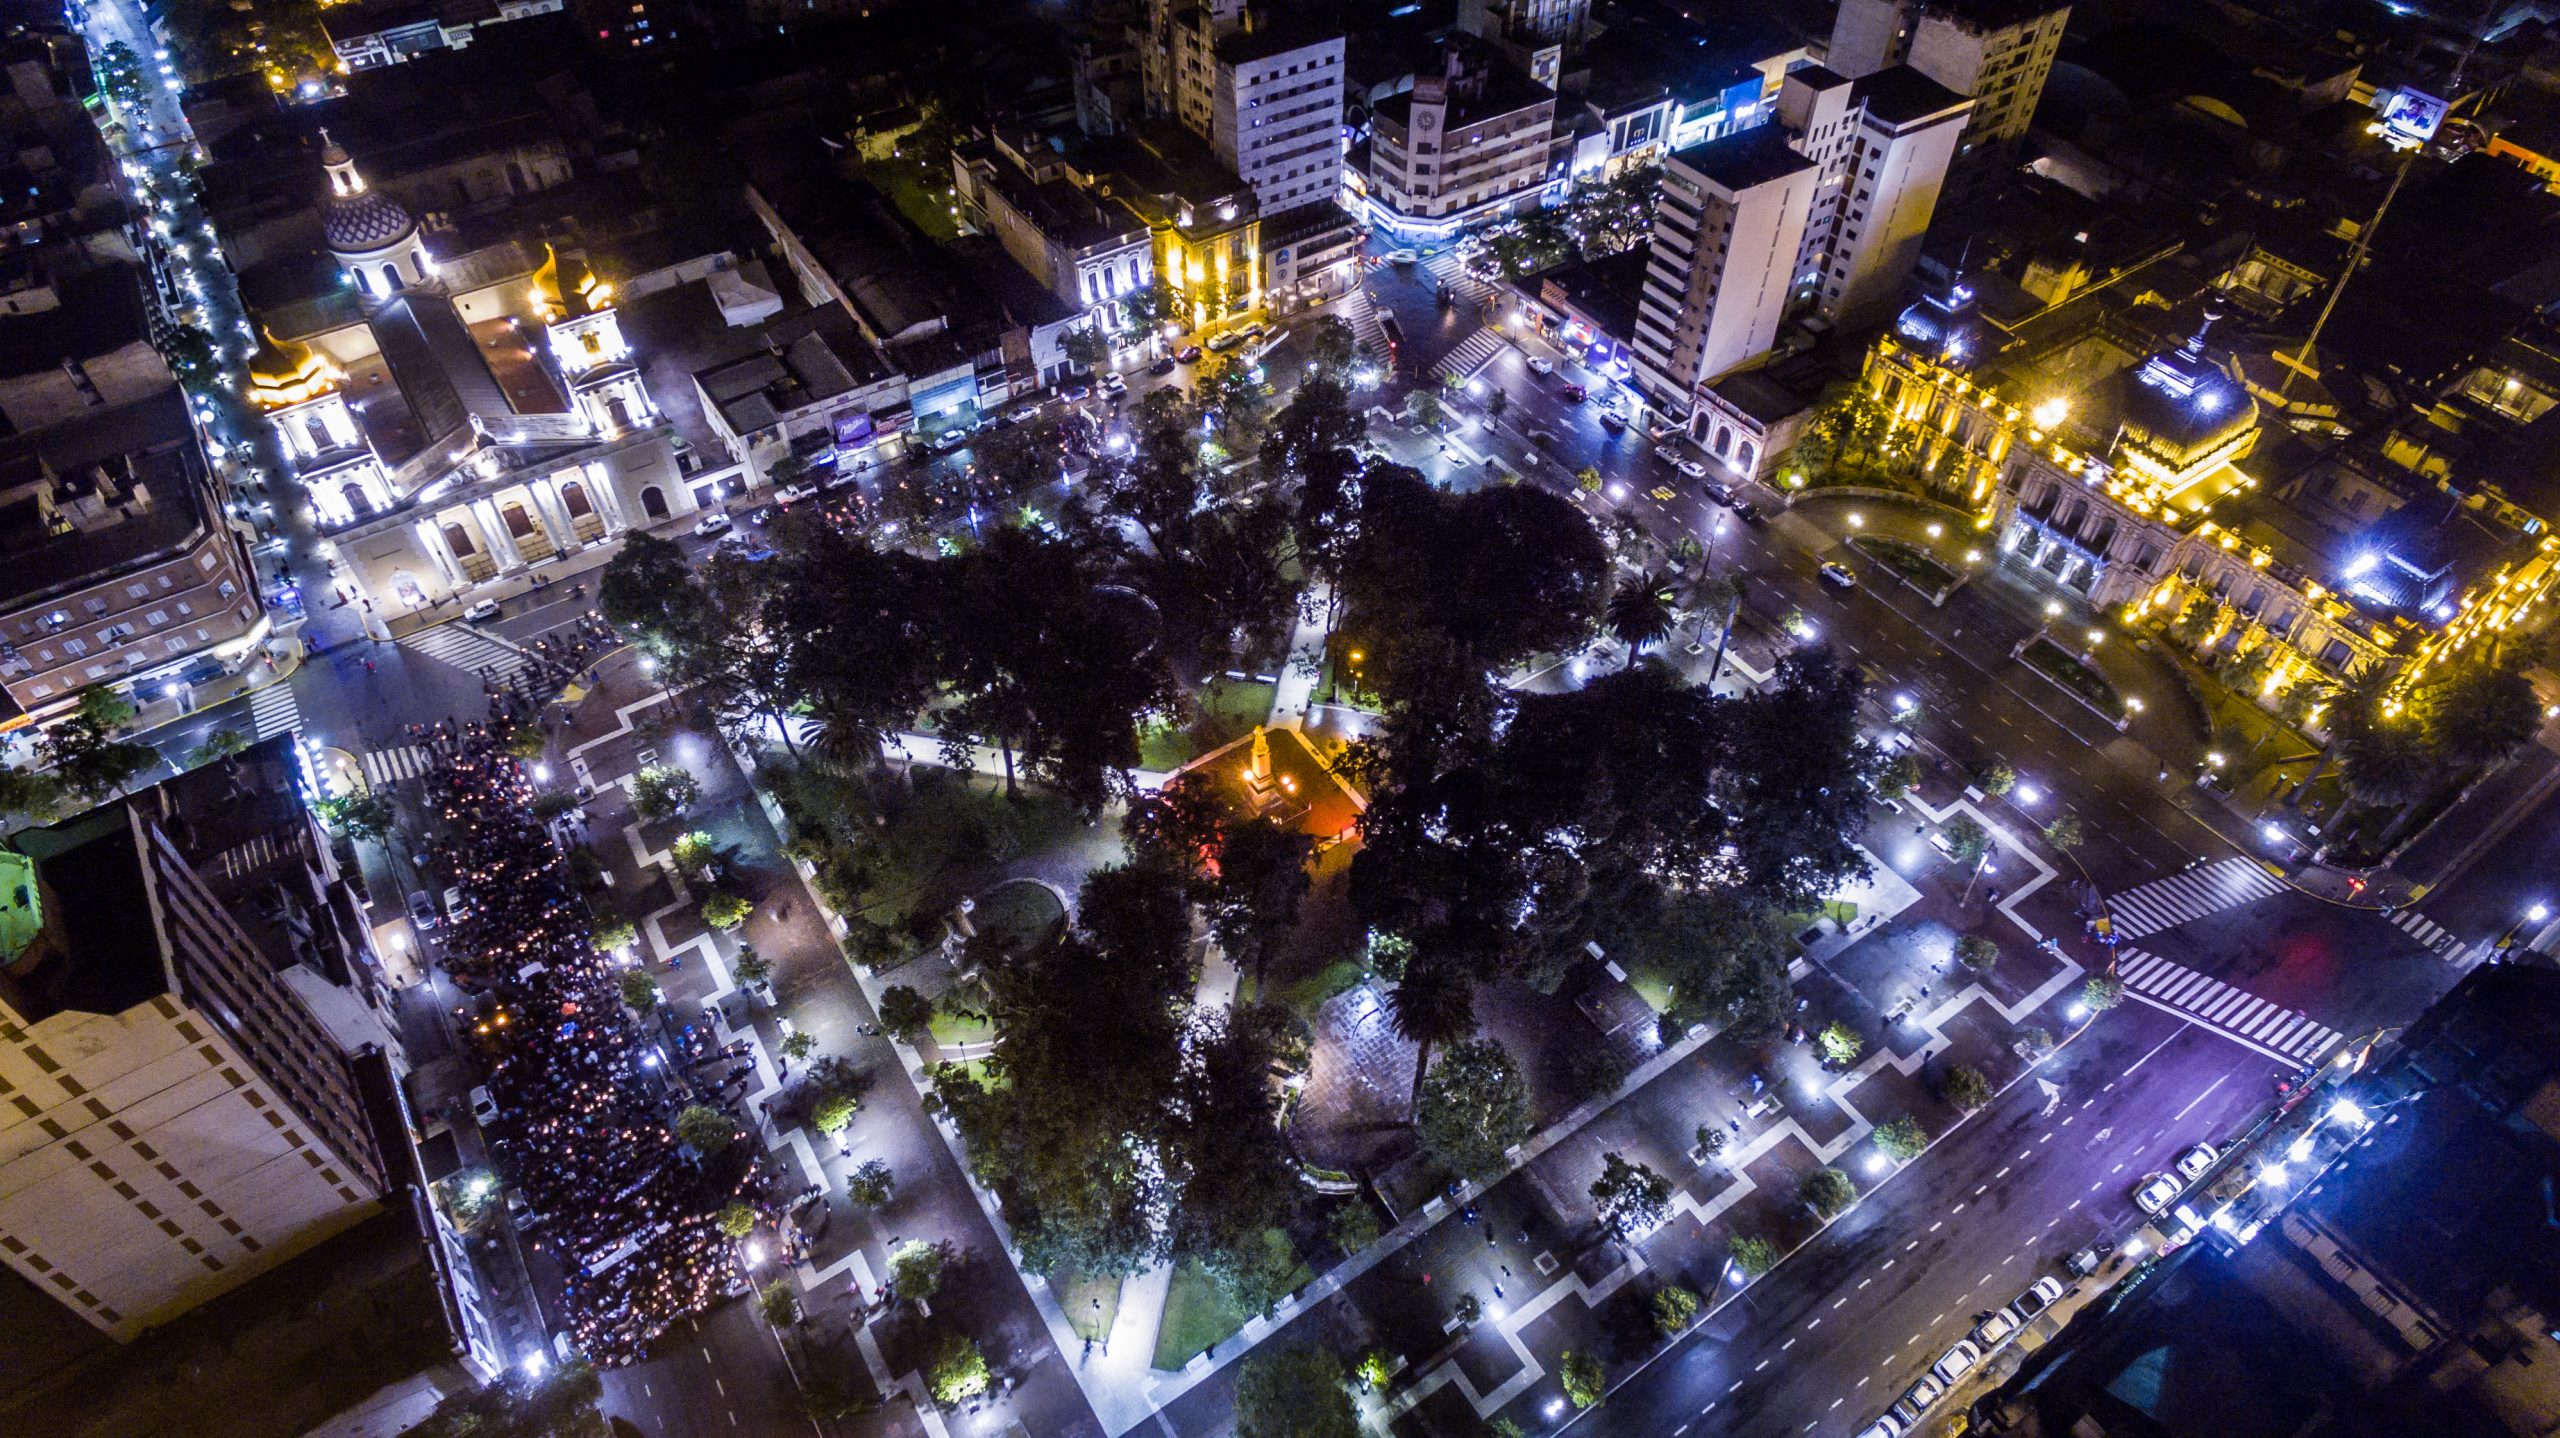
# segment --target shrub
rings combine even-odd
[[[675,816],[700,798],[701,782],[685,769],[662,764],[645,767],[635,778],[633,794],[635,807],[645,819],[661,820]]]
[[[1482,1319],[1482,1301],[1473,1294],[1461,1294],[1453,1306],[1453,1316],[1461,1327],[1471,1327]]]
[[[1997,943],[1985,936],[1974,933],[1959,937],[1954,946],[1953,955],[1964,967],[1978,973],[1990,971],[1997,963],[2000,953]]]
[[[782,1040],[778,1046],[781,1057],[787,1062],[795,1062],[805,1059],[815,1050],[816,1041],[813,1035],[805,1031],[795,1031]]]
[[[1880,1150],[1896,1160],[1906,1162],[1922,1154],[1930,1140],[1927,1132],[1916,1118],[1907,1115],[1878,1126],[1874,1131],[1874,1137]]]
[[[1774,1244],[1768,1239],[1753,1235],[1738,1235],[1729,1240],[1728,1249],[1729,1258],[1736,1269],[1748,1277],[1760,1276],[1774,1267],[1780,1256]]]
[[[934,1399],[946,1407],[984,1393],[991,1384],[991,1373],[982,1352],[973,1340],[955,1333],[944,1339],[937,1349],[929,1372],[929,1383]]]
[[[758,1312],[770,1326],[777,1328],[795,1327],[802,1318],[801,1306],[788,1278],[776,1278],[758,1292]]]
[[[1945,824],[1943,832],[1950,847],[1952,862],[1960,867],[1971,867],[1981,862],[1988,852],[1989,836],[1983,826],[1969,815],[1959,814]]]
[[[1712,1124],[1700,1124],[1695,1131],[1696,1145],[1701,1159],[1712,1160],[1718,1157],[1727,1145],[1728,1136],[1725,1130]]]
[[[696,878],[707,878],[718,851],[710,835],[701,831],[690,831],[677,838],[670,847],[670,859],[679,871]]]
[[[1577,1410],[1587,1410],[1599,1405],[1605,1395],[1606,1384],[1605,1371],[1599,1358],[1588,1351],[1570,1350],[1562,1356],[1559,1375],[1565,1394]]]
[[[645,1014],[653,1010],[660,999],[659,985],[648,973],[634,970],[624,972],[620,979],[620,991],[623,1001],[632,1008]]]
[[[1654,1294],[1651,1305],[1656,1329],[1666,1337],[1675,1336],[1687,1328],[1694,1319],[1700,1306],[1699,1296],[1690,1289],[1676,1285],[1663,1288]]]
[[[2017,776],[2013,767],[2004,760],[1993,760],[1974,772],[1974,786],[1986,794],[1996,797],[2005,796],[2013,790],[2017,782]]]
[[[1800,1183],[1799,1195],[1818,1216],[1826,1220],[1835,1217],[1853,1204],[1857,1197],[1855,1186],[1846,1173],[1834,1167],[1822,1167],[1808,1174]]]
[[[705,923],[717,931],[728,932],[740,927],[752,911],[752,905],[742,897],[726,893],[714,893],[701,903],[700,913]]]
[[[743,1239],[751,1233],[756,1225],[757,1215],[751,1206],[742,1201],[734,1201],[723,1207],[718,1216],[718,1224],[722,1233],[732,1239]]]
[[[2092,1014],[2104,1013],[2120,1005],[2124,997],[2124,987],[2120,979],[2110,975],[2093,975],[2084,983],[2079,1000]]]
[[[885,1161],[873,1158],[853,1170],[847,1177],[847,1197],[857,1206],[875,1209],[886,1205],[894,1194],[895,1182],[894,1173]]]
[[[600,950],[612,950],[632,946],[638,942],[639,934],[633,921],[617,914],[599,916],[591,935],[594,946]]]
[[[2078,847],[2083,842],[2083,830],[2079,820],[2075,815],[2063,814],[2045,826],[2043,833],[2047,843],[2058,851],[2067,852]]]
[[[950,1255],[946,1245],[910,1241],[891,1258],[891,1288],[899,1300],[912,1302],[928,1299],[937,1291]]]
[[[848,1092],[833,1092],[820,1099],[811,1111],[811,1122],[822,1134],[833,1137],[847,1129],[861,1108],[859,1096]]]
[[[1369,1203],[1355,1194],[1335,1211],[1328,1225],[1328,1236],[1337,1249],[1346,1257],[1359,1253],[1378,1241],[1381,1231],[1376,1214]]]
[[[1863,1050],[1864,1042],[1857,1032],[1843,1021],[1834,1021],[1819,1032],[1816,1042],[1825,1058],[1834,1063],[1844,1065],[1854,1062]]]
[[[1969,1065],[1958,1064],[1948,1067],[1941,1080],[1941,1094],[1948,1102],[1965,1112],[1976,1111],[1992,1099],[1994,1092],[1987,1078],[1976,1068]]]
[[[691,1105],[680,1111],[674,1122],[673,1131],[678,1139],[706,1157],[715,1155],[726,1148],[734,1138],[734,1124],[728,1115],[716,1109],[700,1105]]]

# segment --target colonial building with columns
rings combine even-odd
[[[2208,641],[2244,653],[2270,645],[2256,666],[2267,700],[2303,679],[2340,679],[2372,663],[2400,664],[2423,647],[2411,618],[2362,599],[2352,584],[2353,558],[2263,490],[2249,465],[2261,439],[2259,405],[2229,373],[2210,333],[2224,313],[2218,296],[2178,308],[2140,306],[2046,328],[2039,343],[2023,347],[1972,311],[1972,294],[1959,284],[1946,297],[1915,304],[1869,352],[1862,379],[1868,395],[1885,408],[1896,443],[1908,445],[1932,491],[1970,508],[1995,539],[2001,562],[2102,609],[2162,624],[2203,602],[2215,628]],[[2182,342],[2174,327],[2193,320]]]
[[[440,260],[413,215],[371,186],[341,147],[324,151],[323,235],[342,282],[329,293],[262,312],[262,343],[249,362],[251,398],[269,420],[322,529],[381,620],[450,600],[471,586],[693,511],[697,500],[679,476],[668,426],[651,400],[614,306],[614,289],[578,254],[506,241]]]

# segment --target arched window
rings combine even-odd
[[[413,257],[412,266],[416,280],[423,283],[427,277],[425,254],[421,253]]]
[[[1719,424],[1715,430],[1714,451],[1719,458],[1729,458],[1731,454],[1731,442],[1733,438],[1733,431]]]
[[[640,497],[644,515],[652,520],[662,520],[671,516],[664,493],[659,486],[652,485],[643,488]]]
[[[351,482],[343,485],[341,489],[342,498],[350,515],[358,519],[364,518],[372,512],[373,506],[362,485],[358,483]]]
[[[351,270],[351,274],[360,293],[369,297],[374,293],[371,284],[363,270],[359,267]]]
[[[448,546],[457,558],[469,557],[477,552],[476,546],[467,530],[457,523],[447,522],[441,526],[441,531]]]
[[[536,525],[519,502],[510,501],[501,508],[501,517],[510,535],[518,539],[529,538],[536,532]]]
[[[592,504],[581,483],[567,480],[560,488],[560,500],[567,514],[573,519],[586,517],[594,512]]]
[[[1753,474],[1756,458],[1756,446],[1752,441],[1744,440],[1739,444],[1737,468],[1746,475]]]

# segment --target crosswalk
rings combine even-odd
[[[433,756],[425,746],[411,744],[364,754],[361,761],[369,788],[382,789],[426,773],[434,764]]]
[[[463,624],[448,622],[399,639],[399,646],[478,676],[484,667],[492,669],[499,683],[508,684],[531,665],[526,652],[497,638]]]
[[[1490,303],[1500,293],[1496,286],[1468,272],[1453,248],[1431,257],[1424,266],[1439,284],[1448,286],[1453,292],[1470,299],[1481,305]]]
[[[1489,365],[1500,352],[1502,345],[1501,337],[1491,328],[1480,328],[1445,356],[1435,368],[1435,373],[1449,380],[1463,381]]]
[[[2124,938],[2140,938],[2210,914],[2282,893],[2284,885],[2256,861],[2232,857],[2145,884],[2110,897],[2107,907],[2117,933]]]
[[[1363,353],[1381,359],[1387,354],[1389,346],[1376,306],[1364,289],[1341,310],[1352,326],[1359,347]]]
[[[272,683],[256,691],[251,698],[249,709],[252,731],[252,743],[300,728],[301,724],[298,702],[290,686],[284,683]]]
[[[2390,922],[2432,952],[2450,958],[2459,958],[2464,945],[2457,936],[2415,911],[2411,910],[2392,915]]]
[[[2121,955],[2117,970],[2127,989],[2194,1022],[2284,1060],[2310,1064],[2318,1061],[2341,1035],[2304,1015],[2214,980],[2184,966],[2142,951],[2128,949]]]

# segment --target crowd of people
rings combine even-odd
[[[487,725],[438,726],[430,742],[442,762],[428,776],[429,807],[439,813],[466,904],[445,938],[447,968],[483,997],[482,1032],[494,1058],[490,1087],[500,1110],[494,1152],[502,1169],[540,1217],[542,1244],[564,1268],[566,1316],[573,1340],[591,1362],[608,1367],[634,1362],[669,1324],[720,1299],[738,1271],[716,1222],[719,1195],[669,1130],[659,1086],[642,1082],[635,1060],[651,1043],[626,1015],[612,962],[592,944],[590,917],[553,838],[530,808],[534,792],[523,767],[507,753],[504,719]]]

